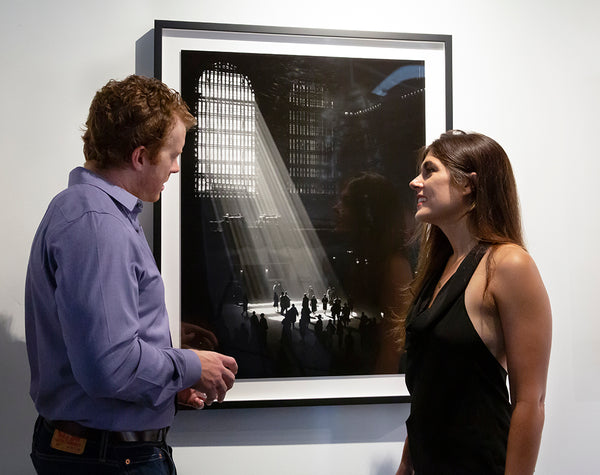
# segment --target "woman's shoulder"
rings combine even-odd
[[[529,253],[520,245],[511,243],[504,244],[499,244],[492,247],[490,253],[490,263],[493,270],[500,271],[505,271],[512,272],[527,268],[535,264]]]
[[[501,244],[493,247],[489,255],[490,263],[490,287],[506,287],[513,288],[523,284],[525,280],[532,279],[536,280],[539,279],[539,273],[536,265],[530,254],[521,246],[517,244]]]

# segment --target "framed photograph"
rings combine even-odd
[[[402,290],[411,279],[416,254],[408,239],[412,231],[415,202],[407,183],[415,176],[417,151],[452,127],[451,36],[439,35],[361,32],[163,21],[155,21],[155,76],[180,93],[199,123],[188,134],[181,160],[181,172],[170,178],[154,211],[154,251],[165,282],[167,305],[175,346],[215,350],[236,357],[240,372],[223,406],[256,406],[400,402],[409,400],[398,341],[402,339],[398,319],[406,299]]]

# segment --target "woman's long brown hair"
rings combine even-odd
[[[468,225],[472,234],[479,242],[495,246],[501,244],[511,243],[524,247],[521,225],[520,207],[512,168],[506,152],[496,141],[482,134],[452,130],[443,134],[430,145],[421,151],[418,162],[418,170],[427,155],[431,155],[441,161],[444,166],[448,168],[453,181],[458,185],[470,180],[472,187],[472,202],[468,215]],[[416,235],[420,242],[419,255],[414,279],[410,288],[410,297],[413,302],[428,281],[441,273],[453,251],[449,241],[438,226],[423,223],[418,226]],[[492,254],[487,262],[487,282],[490,277],[490,265],[493,255],[493,247]],[[470,178],[473,172],[477,175],[475,179]],[[404,325],[406,314],[400,323]],[[408,312],[412,304],[406,307]]]

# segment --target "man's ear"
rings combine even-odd
[[[139,146],[134,149],[131,155],[131,164],[134,170],[141,170],[143,166],[149,159],[149,154],[148,149],[144,146]]]

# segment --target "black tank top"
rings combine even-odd
[[[482,341],[469,319],[465,305],[465,290],[487,247],[479,244],[469,253],[429,307],[437,279],[432,279],[415,301],[407,318],[407,356],[406,381],[411,397],[411,413],[407,423],[409,448],[416,474],[421,475],[503,474],[511,412],[506,380],[507,373]]]

